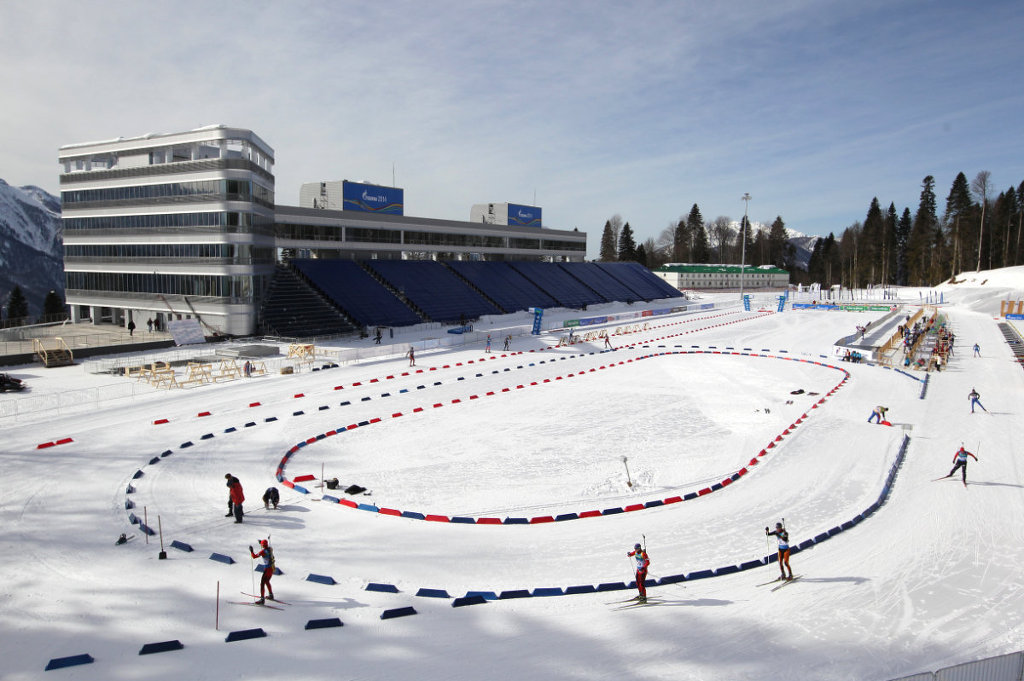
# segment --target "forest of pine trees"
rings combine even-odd
[[[982,171],[970,182],[962,171],[953,182],[940,215],[934,176],[923,177],[918,205],[900,210],[891,201],[885,209],[877,197],[872,199],[863,219],[844,229],[838,238],[832,233],[816,241],[806,272],[794,268],[794,250],[788,240],[782,216],[777,217],[769,228],[760,227],[755,233],[748,222],[733,228],[731,219],[721,216],[707,222],[695,203],[687,216],[665,228],[658,237],[637,245],[632,228],[617,215],[606,222],[602,236],[599,259],[603,261],[632,260],[654,269],[666,263],[740,263],[744,229],[746,233],[746,262],[754,266],[774,265],[791,271],[791,282],[860,287],[871,285],[933,286],[964,271],[984,270],[1024,264],[1024,182],[995,194],[988,171]]]

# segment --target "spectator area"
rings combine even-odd
[[[425,314],[433,322],[455,322],[487,315],[498,315],[504,313],[470,287],[465,281],[441,263],[431,260],[375,260],[366,262],[369,267]]]
[[[532,307],[548,308],[559,306],[554,299],[517,271],[504,262],[464,261],[452,261],[445,264],[494,301],[507,313],[526,310]]]
[[[335,305],[358,323],[367,327],[378,326],[403,326],[416,324],[422,321],[417,314],[368,273],[357,261],[340,260],[296,260],[290,261],[294,268],[303,275]]]
[[[681,292],[657,276],[638,263],[594,263],[594,264],[637,293],[638,298],[644,300],[651,300],[684,296]]]
[[[604,298],[559,267],[555,264],[530,261],[509,261],[509,265],[521,274],[532,281],[555,299],[561,307],[580,308],[586,305],[607,302]]]
[[[594,263],[559,263],[559,267],[564,270],[601,296],[607,301],[633,302],[641,298],[639,294],[632,290]]]
[[[577,308],[613,301],[631,302],[682,296],[679,292],[636,263],[551,263],[532,261],[474,261],[392,260],[296,259],[276,275],[269,291],[291,292],[266,296],[262,315],[268,326],[276,319],[281,327],[288,320],[287,333],[291,335],[317,335],[333,333],[337,325],[317,322],[298,305],[295,290],[300,281],[324,300],[329,302],[338,312],[367,331],[376,326],[400,327],[426,322],[454,323],[473,320],[485,315],[500,315],[533,308]],[[293,273],[299,278],[293,282],[285,282]]]

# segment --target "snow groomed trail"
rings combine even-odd
[[[948,370],[932,375],[924,400],[916,377],[861,364],[829,369],[829,343],[868,317],[856,313],[735,315],[728,326],[695,323],[640,332],[612,353],[577,345],[481,358],[480,349],[420,354],[413,369],[402,360],[379,363],[376,382],[363,365],[258,381],[10,430],[3,487],[3,549],[20,560],[5,567],[5,659],[17,659],[10,678],[34,678],[49,660],[88,651],[96,662],[62,672],[80,678],[165,678],[171,674],[210,679],[251,672],[272,678],[763,678],[766,671],[795,678],[885,678],[1021,647],[1020,530],[1015,527],[1023,503],[1011,406],[1024,378],[1008,371],[991,319],[968,310],[950,313],[964,349],[976,338],[992,357],[955,357]],[[279,511],[264,511],[258,499],[291,449],[290,475],[314,473],[369,487],[364,512],[352,513],[287,488]],[[291,604],[280,612],[222,606],[220,632],[213,629],[215,583],[227,594],[252,590],[246,545],[270,534],[279,559],[274,591]],[[633,573],[624,552],[646,534],[659,604],[619,611],[606,604],[620,595],[596,592],[603,584],[627,589]],[[796,543],[815,547],[792,556],[801,580],[776,593],[754,586],[777,575],[762,528],[784,517]],[[193,548],[156,559],[157,546],[138,533],[125,547],[112,542],[126,525],[126,500],[162,520],[165,535]],[[246,523],[237,527],[224,517],[225,472],[236,474],[247,488]],[[968,486],[933,479],[948,472],[961,440],[981,458],[970,466]],[[183,649],[139,658],[140,645],[178,638]],[[450,522],[425,522],[379,511],[412,507]],[[865,423],[877,402],[889,405],[892,428]],[[976,386],[990,412],[970,415],[965,394]],[[258,629],[267,636],[225,644],[226,632]],[[672,334],[690,331],[696,347],[680,346]],[[472,607],[451,607],[464,594],[481,596]],[[336,617],[344,627],[305,627]],[[37,444],[65,438],[73,441],[38,451]],[[621,456],[628,457],[633,486],[627,486]],[[231,565],[208,559],[211,553],[235,557]],[[554,520],[572,513],[580,522]]]

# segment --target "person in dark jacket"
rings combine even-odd
[[[274,486],[270,486],[265,492],[262,498],[266,509],[269,509],[271,505],[277,510],[280,499],[279,490]]]

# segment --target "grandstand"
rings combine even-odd
[[[638,293],[630,289],[621,282],[599,267],[594,263],[560,263],[559,267],[602,296],[605,300],[612,301],[632,302],[641,298]]]
[[[551,295],[562,307],[575,308],[582,308],[588,305],[608,301],[592,289],[571,276],[557,265],[546,263],[526,261],[509,262],[509,265]]]
[[[548,263],[528,261],[475,261],[391,260],[295,259],[277,269],[261,308],[264,332],[291,337],[307,337],[370,331],[372,327],[403,327],[425,322],[462,323],[487,315],[507,314],[532,308],[584,308],[589,305],[616,301],[633,302],[678,297],[682,294],[636,263]]]
[[[681,297],[682,293],[638,263],[593,263],[600,268],[637,293],[640,300],[651,300],[672,297]]]
[[[427,319],[437,322],[454,322],[486,315],[500,315],[504,312],[472,288],[452,271],[441,263],[431,260],[373,260],[366,263],[371,271],[376,273],[412,305],[421,310]]]
[[[455,272],[501,307],[505,313],[527,310],[532,307],[546,308],[555,307],[558,303],[531,281],[504,262],[464,261],[451,261],[446,264]]]

